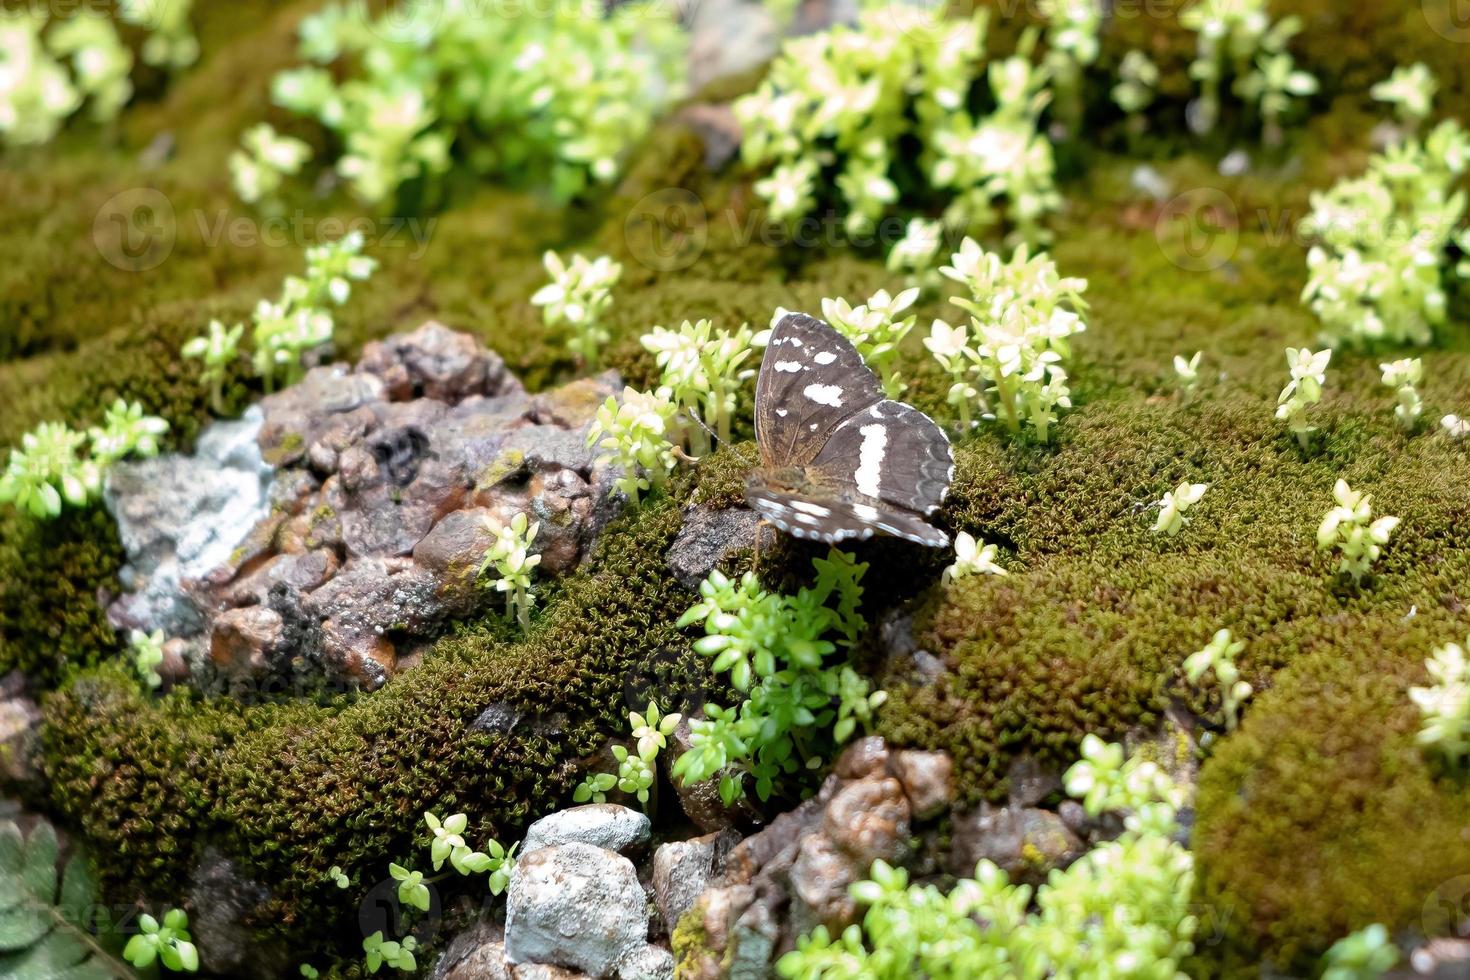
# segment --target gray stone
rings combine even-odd
[[[652,883],[657,905],[669,932],[673,931],[681,917],[691,908],[698,897],[722,874],[728,854],[739,841],[739,835],[731,829],[683,841],[668,842],[658,847],[654,854],[652,868]]]
[[[1021,808],[1037,806],[1050,796],[1062,789],[1062,778],[1057,772],[1042,765],[1028,753],[1017,756],[1012,762],[1007,773],[1008,801],[1012,806]]]
[[[555,812],[534,822],[527,831],[519,854],[524,856],[542,848],[573,842],[586,844],[616,852],[626,852],[640,847],[648,842],[652,824],[646,814],[615,804],[588,804]]]
[[[687,588],[694,590],[731,552],[753,547],[759,516],[752,511],[742,508],[717,510],[697,505],[686,512],[682,526],[666,557],[667,566],[676,579]]]
[[[437,961],[432,974],[434,980],[512,980],[511,967],[505,962],[504,929],[486,917],[454,936]]]
[[[190,910],[190,928],[199,950],[202,968],[209,974],[262,979],[281,976],[292,962],[288,950],[278,946],[261,946],[246,923],[270,898],[270,891],[259,882],[243,876],[234,862],[212,846],[207,846],[193,871],[187,896]]]
[[[618,980],[673,980],[675,973],[675,962],[672,952],[657,944],[648,944],[618,964],[617,973]]]
[[[879,858],[893,865],[904,857],[909,848],[911,809],[900,782],[890,777],[870,776],[844,785],[828,802],[822,824],[823,832],[839,847],[852,857],[860,867],[866,868]]]
[[[777,50],[779,31],[771,14],[763,5],[745,0],[697,0],[687,16],[690,39],[687,58],[687,74],[689,90],[694,93],[709,83],[748,71],[770,60]]]
[[[16,669],[0,680],[0,781],[9,784],[30,784],[38,782],[40,778],[36,768],[36,750],[39,744],[39,731],[41,724],[41,713],[37,704],[29,695],[25,675]]]
[[[473,730],[488,734],[504,734],[514,730],[523,717],[523,712],[518,708],[507,703],[497,702],[486,707],[470,726]]]
[[[512,977],[516,980],[587,980],[587,975],[582,972],[558,966],[546,964],[523,964],[512,968]]]
[[[506,906],[506,952],[511,963],[542,963],[570,966],[598,977],[609,974],[646,945],[648,928],[647,901],[633,864],[626,858],[600,847],[574,842],[541,848],[520,858],[511,877]]]
[[[1005,871],[1013,882],[1037,885],[1044,881],[1051,869],[1065,867],[1084,852],[1084,844],[1057,813],[1036,808],[994,807],[983,804],[979,809],[954,819],[950,870],[957,875],[973,875],[976,864],[982,859],[989,860]]]
[[[198,632],[202,615],[181,587],[187,581],[201,577],[230,558],[232,552],[267,514],[271,474],[255,444],[264,417],[258,407],[251,407],[239,421],[214,423],[201,432],[194,455],[166,455],[145,460],[120,462],[109,470],[104,496],[105,505],[118,524],[120,539],[129,561],[121,575],[130,592],[109,608],[109,619],[118,629],[163,630],[169,634]]]

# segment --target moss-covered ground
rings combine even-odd
[[[1470,451],[1428,431],[1408,438],[1395,427],[1374,356],[1344,352],[1333,359],[1317,451],[1305,455],[1271,415],[1286,374],[1282,348],[1314,340],[1315,322],[1299,304],[1305,249],[1291,232],[1313,190],[1362,168],[1374,116],[1363,93],[1397,61],[1427,60],[1441,78],[1443,110],[1470,120],[1470,57],[1430,27],[1436,3],[1292,0],[1307,28],[1293,47],[1325,84],[1308,121],[1281,154],[1258,154],[1248,176],[1221,178],[1213,165],[1234,143],[1191,144],[1177,133],[1140,147],[1176,194],[1191,193],[1231,233],[1204,241],[1213,269],[1188,260],[1184,226],[1129,183],[1134,166],[1116,125],[1100,127],[1085,153],[1071,150],[1053,253],[1064,274],[1088,278],[1089,330],[1075,345],[1075,402],[1048,447],[981,431],[959,444],[957,484],[941,523],[1001,544],[1009,575],[931,589],[946,558],[889,542],[869,545],[871,610],[917,595],[916,635],[950,670],[927,687],[893,678],[879,728],[898,742],[953,750],[967,799],[1001,795],[1010,755],[1025,749],[1064,765],[1087,730],[1110,736],[1153,725],[1172,703],[1211,717],[1218,707],[1181,683],[1180,662],[1224,625],[1248,642],[1240,664],[1257,691],[1239,731],[1218,741],[1202,771],[1194,840],[1206,933],[1199,973],[1299,968],[1340,934],[1375,920],[1410,938],[1435,887],[1470,870],[1470,784],[1438,774],[1413,743],[1418,717],[1407,696],[1431,647],[1470,633]],[[567,802],[581,762],[650,691],[674,705],[694,701],[705,674],[672,622],[689,600],[661,565],[683,501],[737,499],[749,444],[719,453],[666,498],[615,524],[590,568],[550,590],[530,636],[516,641],[496,622],[462,625],[415,670],[370,696],[253,705],[141,694],[95,601],[117,585],[120,550],[104,513],[74,515],[45,526],[0,513],[0,668],[25,667],[46,687],[46,807],[95,849],[114,897],[176,902],[200,847],[217,843],[273,894],[256,925],[306,958],[351,954],[355,903],[418,846],[421,810],[469,811],[477,834],[513,837],[530,817]],[[135,398],[169,419],[182,447],[207,419],[206,395],[175,351],[211,317],[237,321],[301,264],[301,249],[334,229],[312,221],[356,213],[341,197],[293,196],[284,240],[251,241],[256,215],[231,200],[225,160],[241,129],[262,116],[289,125],[267,103],[268,76],[291,61],[293,24],[312,3],[198,4],[205,59],[167,87],[156,78],[114,131],[72,130],[52,149],[4,155],[0,184],[0,446],[45,418],[91,424],[114,397]],[[564,211],[536,194],[492,187],[462,188],[443,212],[367,229],[383,268],[339,316],[339,353],[432,316],[485,338],[535,387],[576,369],[529,304],[545,247],[611,252],[625,263],[609,359],[640,383],[651,367],[635,340],[648,325],[704,316],[763,324],[776,306],[814,309],[823,295],[856,300],[893,283],[876,254],[840,247],[774,249],[750,240],[752,194],[742,174],[706,175],[696,137],[667,124],[633,158],[626,178],[605,200]],[[1404,522],[1371,580],[1358,589],[1336,580],[1313,538],[1340,475]],[[1103,65],[1143,46],[1164,65],[1165,108],[1178,114],[1190,44],[1168,5],[1133,5],[1109,29]],[[1426,353],[1426,418],[1470,410],[1470,304],[1461,290],[1441,346]],[[671,244],[637,202],[672,187],[697,195],[707,218],[678,268],[639,261]],[[1151,535],[1148,504],[1185,478],[1212,485],[1192,524],[1174,539]],[[476,733],[470,723],[494,701],[524,707],[532,720],[507,736]],[[915,342],[908,354],[916,404],[942,409],[942,385]],[[1201,390],[1185,402],[1172,384],[1171,355],[1204,350]],[[774,578],[803,567],[806,553],[783,545],[767,557]],[[142,272],[126,267],[160,227],[165,258]],[[156,189],[169,208],[137,213],[138,188]],[[241,370],[228,393],[237,407],[255,396]],[[354,880],[340,893],[324,875],[336,863]],[[119,253],[117,215],[132,223],[130,252]],[[171,139],[171,156],[144,152]]]

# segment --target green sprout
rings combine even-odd
[[[1308,410],[1320,402],[1325,384],[1325,373],[1332,356],[1330,348],[1315,352],[1305,348],[1287,348],[1286,357],[1290,373],[1290,380],[1279,396],[1276,418],[1286,422],[1290,431],[1295,435],[1304,451],[1310,449],[1310,438],[1317,428],[1307,423]]]
[[[289,302],[300,307],[325,307],[329,304],[343,306],[351,296],[352,283],[367,281],[378,267],[377,260],[362,254],[366,244],[365,236],[359,231],[352,231],[333,242],[311,247],[306,250],[307,273],[303,280],[289,276],[285,281],[284,294]]]
[[[105,123],[115,120],[134,92],[130,76],[133,65],[133,53],[122,41],[112,21],[98,12],[84,8],[73,16],[54,25],[46,38],[49,49],[59,57],[69,57],[77,92],[82,98],[91,100],[90,112],[94,121]]]
[[[995,562],[999,550],[995,544],[981,544],[973,536],[966,532],[959,532],[954,541],[955,561],[943,570],[940,581],[947,584],[972,575],[985,575],[1004,576],[1009,573]]]
[[[161,924],[151,915],[142,913],[137,920],[140,932],[130,938],[123,951],[123,958],[138,969],[144,969],[157,961],[170,970],[177,972],[196,972],[199,967],[199,956],[188,929],[188,915],[181,909],[175,908],[167,911]]]
[[[1335,942],[1323,956],[1321,980],[1375,980],[1391,969],[1399,961],[1399,953],[1390,940],[1387,929],[1381,924],[1373,923]]]
[[[287,385],[295,383],[304,373],[304,356],[329,343],[334,335],[333,317],[325,311],[308,308],[296,309],[290,303],[261,300],[254,311],[252,337],[255,347],[253,362],[255,372],[264,382],[267,393],[275,389],[278,377]]]
[[[569,262],[564,262],[554,251],[546,251],[542,262],[553,280],[530,297],[532,305],[543,307],[543,318],[547,327],[569,326],[574,334],[567,343],[568,349],[589,365],[597,366],[601,348],[612,338],[601,320],[612,304],[612,288],[618,284],[623,267],[606,255],[590,261],[580,254],[574,254]]]
[[[424,812],[424,820],[433,835],[430,846],[430,853],[433,869],[438,872],[447,860],[456,873],[466,877],[476,874],[489,874],[488,884],[492,895],[500,895],[508,884],[510,873],[515,863],[515,845],[508,849],[492,838],[485,853],[478,851],[469,846],[464,836],[468,823],[468,816],[461,812],[442,819],[432,812]],[[433,883],[447,877],[447,873],[430,879],[419,878],[421,883]]]
[[[160,450],[158,439],[170,429],[168,423],[160,417],[144,415],[141,404],[137,402],[129,403],[119,398],[105,413],[102,426],[89,429],[93,458],[103,470],[129,455],[145,458],[156,456]]]
[[[157,669],[163,663],[164,657],[163,646],[166,639],[161,628],[150,633],[134,630],[130,634],[130,649],[137,671],[149,688],[155,689],[161,686],[162,679]]]
[[[866,879],[853,884],[848,894],[865,909],[862,920],[834,938],[820,925],[777,962],[777,974],[795,980],[907,980],[912,977],[1176,977],[1192,950],[1197,921],[1189,906],[1193,877],[1192,856],[1172,838],[1178,831],[1177,810],[1182,794],[1169,778],[1149,764],[1123,760],[1123,750],[1090,736],[1085,749],[1115,772],[1127,771],[1133,777],[1128,790],[1100,803],[1127,804],[1124,834],[1093,849],[1066,869],[1054,870],[1040,888],[1011,884],[1006,873],[989,860],[978,862],[973,878],[962,879],[946,893],[934,885],[911,884],[906,871],[875,860]]]
[[[650,701],[645,712],[629,712],[629,725],[637,752],[630,752],[624,746],[614,745],[611,750],[619,766],[617,774],[591,774],[574,791],[574,802],[606,802],[606,793],[615,786],[623,793],[634,796],[644,805],[648,803],[651,789],[656,779],[656,761],[661,750],[667,747],[667,740],[683,719],[680,713],[661,714],[655,702]]]
[[[1129,118],[1130,128],[1136,132],[1144,127],[1142,114],[1155,100],[1160,77],[1158,65],[1142,51],[1132,48],[1124,56],[1119,67],[1119,80],[1110,91],[1114,102]]]
[[[328,877],[335,885],[339,889],[345,890],[350,887],[350,880],[339,865],[333,865],[328,872]]]
[[[916,315],[903,315],[919,297],[918,288],[910,288],[893,295],[882,289],[869,298],[863,305],[852,307],[844,299],[823,299],[821,306],[824,319],[855,346],[866,362],[882,378],[885,394],[892,399],[901,396],[907,387],[895,367],[901,343],[916,323]]]
[[[1470,666],[1464,650],[1470,647],[1470,637],[1465,647],[1451,642],[1435,649],[1425,665],[1432,682],[1430,686],[1410,688],[1410,696],[1421,712],[1421,727],[1417,737],[1419,743],[1434,750],[1452,767],[1461,767],[1470,761]]]
[[[303,166],[311,157],[311,147],[303,141],[292,137],[279,135],[272,125],[260,123],[245,132],[241,139],[242,147],[230,155],[229,162],[233,187],[240,199],[249,205],[272,199],[278,194],[287,177],[298,174]]]
[[[1314,94],[1319,90],[1318,80],[1311,73],[1297,69],[1291,55],[1285,51],[1259,55],[1254,69],[1240,81],[1239,91],[1242,96],[1257,103],[1263,126],[1263,142],[1268,146],[1279,146],[1283,140],[1281,120],[1291,108],[1294,100]]]
[[[1173,362],[1174,370],[1186,399],[1192,398],[1197,389],[1199,381],[1199,375],[1198,371],[1203,351],[1198,351],[1187,360],[1181,355],[1174,355]]]
[[[1102,4],[1097,0],[1043,0],[1040,10],[1048,25],[1046,36],[1048,51],[1044,63],[1054,87],[1058,110],[1073,136],[1081,134],[1083,109],[1083,78],[1085,70],[1095,62],[1100,52],[1099,35],[1103,18]]]
[[[675,763],[672,774],[687,785],[719,775],[719,792],[727,805],[746,794],[745,781],[752,778],[760,800],[769,799],[778,778],[820,766],[823,754],[850,737],[860,723],[866,725],[887,696],[834,656],[840,643],[850,647],[861,631],[861,579],[868,566],[835,549],[828,558],[817,563],[817,583],[791,596],[767,593],[751,573],[734,582],[716,570],[700,586],[701,599],[678,622],[680,629],[702,622],[706,635],[693,643],[696,652],[712,658],[711,671],[725,675],[746,698],[735,708],[706,703],[703,718],[691,719],[691,747]]]
[[[405,937],[400,941],[386,941],[380,929],[363,940],[363,947],[368,973],[375,974],[384,965],[406,972],[416,971],[418,966],[414,953],[417,948],[417,939],[411,935]]]
[[[64,503],[83,508],[101,489],[102,471],[93,459],[80,457],[79,452],[87,437],[61,423],[42,423],[22,437],[21,447],[11,450],[7,467],[0,476],[0,503],[7,503],[38,518],[53,518],[60,515]]]
[[[1339,574],[1349,575],[1359,584],[1380,556],[1383,548],[1400,522],[1399,517],[1385,516],[1372,521],[1371,495],[1352,490],[1344,479],[1337,479],[1333,493],[1336,504],[1326,515],[1317,532],[1317,542],[1320,550],[1337,549],[1341,555],[1338,567]]]
[[[623,472],[614,485],[628,497],[629,505],[637,507],[641,493],[661,489],[675,465],[674,448],[669,436],[675,428],[676,407],[667,388],[645,394],[626,387],[621,399],[611,397],[599,408],[588,435],[588,445],[604,450],[598,461],[599,465],[612,464]]]
[[[395,863],[390,863],[389,870],[391,877],[398,882],[397,895],[399,902],[406,906],[428,912],[431,904],[431,897],[422,872],[411,870]]]
[[[617,786],[619,779],[618,774],[602,773],[594,773],[587,776],[574,790],[573,799],[576,803],[594,803],[601,804],[607,802],[607,793]]]
[[[193,64],[199,56],[199,43],[188,20],[194,0],[119,0],[119,15],[124,22],[143,28],[148,32],[142,49],[144,63],[168,70],[180,70]]]
[[[1395,402],[1394,415],[1400,426],[1407,432],[1412,432],[1417,428],[1423,409],[1422,401],[1416,386],[1423,380],[1423,361],[1418,358],[1405,358],[1379,365],[1382,372],[1382,383],[1395,390]]]
[[[969,343],[955,354],[952,339],[945,348],[952,358],[962,355],[972,360],[970,380],[976,390],[994,395],[995,414],[1012,433],[1019,433],[1023,424],[1028,424],[1043,443],[1047,441],[1058,410],[1072,405],[1063,362],[1070,354],[1069,338],[1087,329],[1081,314],[1087,307],[1080,294],[1088,287],[1085,279],[1059,277],[1055,264],[1043,253],[1032,257],[1026,246],[1020,246],[1008,262],[967,237],[941,273],[964,286],[970,295],[950,300],[970,314]]]
[[[1229,628],[1217,631],[1205,647],[1187,657],[1183,664],[1185,675],[1191,684],[1198,684],[1206,671],[1213,672],[1220,694],[1226,729],[1233,730],[1237,727],[1240,706],[1253,692],[1252,685],[1240,679],[1234,658],[1245,649],[1245,641],[1235,641]]]
[[[1392,105],[1401,122],[1413,130],[1418,130],[1432,113],[1434,99],[1439,84],[1430,69],[1422,61],[1409,66],[1396,66],[1389,78],[1376,84],[1371,88],[1370,93],[1375,100]]]
[[[695,424],[684,427],[694,456],[701,456],[710,450],[710,437],[704,426],[710,427],[720,441],[730,443],[732,419],[736,410],[739,392],[755,371],[742,366],[752,352],[753,333],[746,324],[734,332],[714,331],[710,320],[702,320],[692,324],[686,319],[676,331],[658,326],[641,338],[642,346],[654,354],[662,375],[661,384],[670,391],[682,410],[704,425]]]
[[[223,384],[229,369],[237,359],[244,326],[239,323],[227,329],[219,320],[211,320],[205,335],[195,337],[185,343],[181,349],[182,357],[201,360],[200,381],[209,387],[211,407],[216,414],[223,415],[225,411],[223,399]]]
[[[1153,528],[1154,533],[1161,533],[1171,537],[1177,534],[1191,519],[1187,516],[1187,512],[1202,499],[1210,485],[1200,483],[1192,484],[1186,481],[1181,483],[1174,489],[1166,492],[1157,504],[1160,512]]]
[[[529,522],[526,513],[516,513],[509,523],[502,523],[492,515],[486,515],[484,526],[494,539],[483,560],[480,570],[481,576],[494,569],[494,589],[506,594],[508,611],[517,621],[523,631],[529,629],[531,608],[535,599],[531,592],[532,572],[541,562],[540,554],[531,554],[529,550],[539,531],[540,524]]]

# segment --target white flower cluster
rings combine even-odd
[[[656,362],[662,371],[662,386],[671,390],[673,399],[698,422],[684,427],[691,452],[697,456],[710,450],[710,435],[700,424],[710,427],[721,441],[730,442],[732,421],[737,405],[739,390],[756,371],[742,366],[752,352],[753,332],[744,324],[735,333],[714,330],[711,321],[704,319],[692,324],[686,319],[676,331],[658,325],[640,340],[644,348],[655,354]]]
[[[1423,719],[1418,739],[1421,744],[1431,747],[1453,766],[1470,761],[1470,664],[1462,647],[1454,642],[1434,650],[1425,664],[1433,683],[1429,686],[1410,688],[1410,697],[1420,710]]]
[[[685,41],[666,5],[634,2],[608,9],[594,0],[542,5],[473,3],[466,0],[416,0],[375,15],[359,0],[331,3],[301,22],[300,51],[310,65],[277,74],[271,90],[274,103],[321,122],[345,149],[335,168],[357,196],[369,204],[388,200],[407,181],[425,181],[431,185],[452,167],[451,150],[474,172],[547,186],[563,201],[616,177],[622,152],[647,134],[657,111],[681,94]]]
[[[1416,129],[1426,121],[1432,112],[1434,97],[1438,89],[1438,83],[1431,71],[1423,62],[1408,66],[1396,66],[1389,78],[1374,85],[1369,92],[1374,99],[1392,105],[1403,122]]]
[[[1418,358],[1405,358],[1380,364],[1383,384],[1395,390],[1396,398],[1394,413],[1396,419],[1405,430],[1411,432],[1416,428],[1423,410],[1423,403],[1416,386],[1423,380],[1423,361]]]
[[[148,64],[167,70],[178,70],[192,65],[198,59],[200,48],[189,21],[194,0],[118,0],[119,15],[126,22],[145,29],[148,33],[142,48],[143,60]]]
[[[268,123],[261,123],[248,130],[242,137],[242,147],[230,155],[229,162],[233,186],[237,195],[246,203],[253,204],[273,198],[279,191],[286,177],[296,175],[311,156],[311,149],[305,142],[295,138],[281,135]]]
[[[823,159],[839,164],[834,186],[846,207],[845,225],[850,235],[869,231],[899,197],[893,177],[895,149],[909,138],[920,144],[919,163],[929,183],[952,197],[945,223],[955,226],[996,224],[1005,215],[1023,240],[1038,240],[1043,233],[1039,219],[1059,206],[1051,145],[1037,130],[1038,116],[1047,102],[1044,73],[1022,55],[988,66],[995,111],[977,119],[969,109],[971,91],[981,80],[986,19],[983,11],[964,19],[948,19],[941,8],[923,9],[900,4],[866,9],[856,24],[786,41],[760,88],[734,105],[744,131],[742,154],[747,165],[771,170],[755,187],[775,220],[791,222],[806,216],[832,189],[820,184]],[[1061,32],[1085,51],[1083,24]],[[1081,0],[1065,0],[1068,12]]]
[[[47,50],[41,39],[41,32],[46,22],[45,14],[22,11],[0,11],[0,135],[6,143],[14,145],[42,144],[53,138],[64,120],[81,105],[81,97],[64,68]]]
[[[1222,84],[1230,77],[1234,94],[1247,102],[1256,102],[1270,143],[1278,137],[1273,131],[1292,98],[1316,92],[1318,83],[1313,76],[1296,70],[1285,45],[1302,29],[1300,18],[1289,16],[1273,23],[1268,13],[1266,0],[1201,0],[1181,12],[1180,24],[1197,34],[1196,56],[1189,69],[1191,77],[1201,84],[1201,94],[1190,120],[1195,131],[1203,133],[1212,130],[1220,117]]]
[[[1017,434],[1026,423],[1042,442],[1047,441],[1057,410],[1072,405],[1063,363],[1070,353],[1069,339],[1087,328],[1080,314],[1087,309],[1080,295],[1088,287],[1085,279],[1060,277],[1052,260],[1043,253],[1033,257],[1023,244],[1007,262],[967,237],[941,274],[965,287],[969,295],[951,300],[970,314],[968,328],[935,321],[925,345],[953,378],[950,400],[961,407],[961,425],[968,424],[968,404],[972,398]]]
[[[1245,641],[1235,641],[1229,628],[1218,630],[1206,646],[1187,657],[1183,665],[1186,677],[1191,684],[1198,684],[1206,671],[1211,671],[1214,675],[1220,694],[1226,730],[1234,730],[1238,722],[1240,705],[1254,692],[1252,686],[1240,678],[1234,658],[1245,649]]]
[[[610,463],[623,471],[615,486],[627,496],[631,506],[637,506],[641,493],[661,488],[674,468],[676,459],[671,438],[678,431],[675,418],[678,408],[667,388],[645,393],[626,387],[621,398],[609,397],[598,410],[588,437],[588,444],[604,451],[598,460],[599,465]]]
[[[1333,492],[1337,505],[1326,515],[1316,535],[1320,550],[1337,549],[1341,554],[1338,571],[1351,576],[1355,583],[1360,582],[1380,556],[1383,548],[1400,522],[1400,517],[1386,516],[1372,520],[1371,496],[1351,489],[1345,480],[1338,479]]]
[[[543,307],[543,320],[548,327],[569,326],[574,332],[567,345],[573,353],[593,367],[597,364],[602,347],[611,339],[611,335],[601,321],[603,316],[613,303],[611,291],[622,275],[622,266],[605,255],[590,261],[580,254],[574,254],[569,262],[565,262],[554,251],[547,251],[542,260],[553,281],[532,295],[531,304]]]
[[[513,614],[523,630],[529,629],[529,611],[535,600],[530,591],[533,570],[541,563],[541,555],[530,553],[530,548],[539,531],[539,522],[530,522],[525,512],[514,514],[509,523],[503,523],[493,515],[486,515],[483,524],[493,539],[481,565],[481,575],[494,571],[494,589],[506,594],[509,613]]]
[[[1371,159],[1367,173],[1311,195],[1312,209],[1301,229],[1317,239],[1308,252],[1309,279],[1301,296],[1323,324],[1323,341],[1333,344],[1428,344],[1445,321],[1447,302],[1444,274],[1452,237],[1466,207],[1465,192],[1454,189],[1458,178],[1470,168],[1470,133],[1450,119],[1437,126],[1425,139],[1402,140]],[[1460,268],[1460,274],[1470,276],[1470,268]]]
[[[1325,373],[1332,356],[1331,348],[1315,352],[1305,348],[1286,348],[1286,358],[1290,373],[1290,380],[1279,396],[1276,418],[1287,422],[1289,430],[1296,436],[1304,451],[1310,449],[1310,435],[1317,430],[1307,422],[1307,410],[1320,402],[1325,384]]]
[[[918,288],[910,288],[893,295],[881,289],[860,306],[852,307],[843,299],[823,298],[821,307],[824,319],[855,345],[868,365],[882,377],[885,394],[892,399],[901,396],[907,387],[894,365],[901,343],[916,323],[916,315],[902,315],[913,306],[919,295]]]

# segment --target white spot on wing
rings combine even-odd
[[[808,399],[814,402],[832,407],[840,407],[843,403],[842,397],[844,392],[840,386],[832,385],[811,384],[806,386],[803,392]]]
[[[881,424],[871,424],[860,427],[862,441],[859,451],[859,464],[854,473],[854,481],[859,492],[870,497],[878,497],[881,479],[881,468],[885,458],[888,438],[886,427]]]
[[[776,411],[776,415],[781,418],[785,418],[789,414],[787,410],[778,408]]]
[[[802,371],[803,367],[799,362],[793,361],[783,361],[779,360],[774,363],[774,368],[777,372],[792,373],[796,373]]]
[[[798,500],[793,500],[789,505],[794,509],[809,514],[815,515],[821,517],[829,516],[831,511],[826,507],[816,504]]]
[[[863,504],[853,504],[852,508],[856,516],[865,521],[873,521],[878,517],[878,513],[877,509],[869,505]]]
[[[824,351],[814,355],[814,361],[819,365],[828,365],[834,362],[837,358],[836,354]]]

